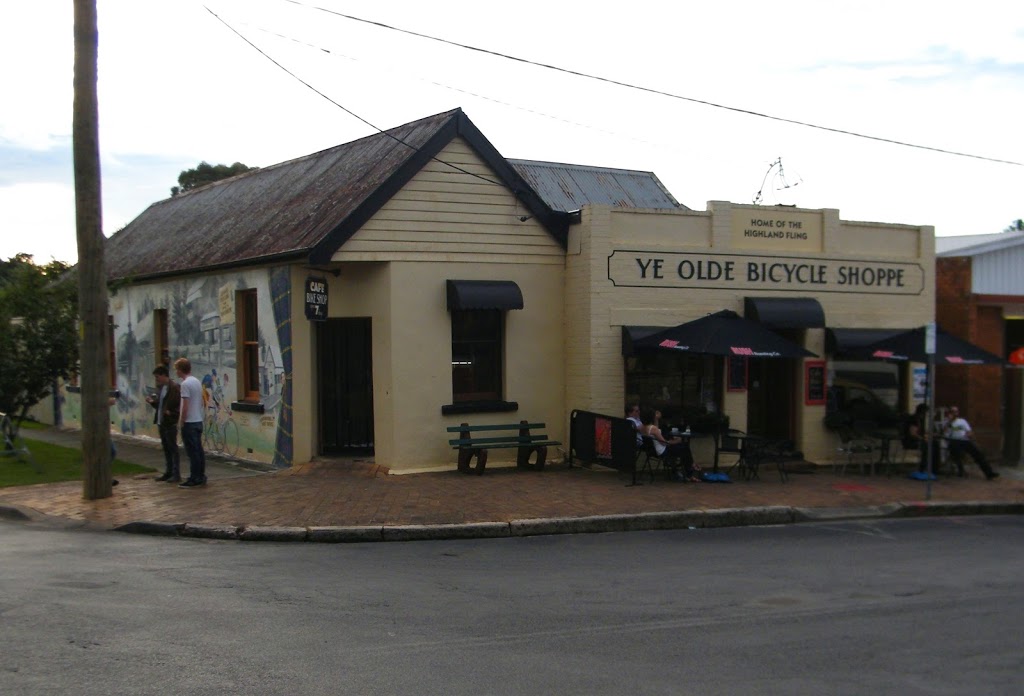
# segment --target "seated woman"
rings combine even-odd
[[[700,481],[694,474],[693,457],[688,443],[677,436],[667,440],[656,423],[655,411],[651,409],[646,409],[641,416],[642,427],[641,434],[652,439],[656,453],[664,459],[667,466],[673,469],[676,480],[695,482]],[[676,467],[682,467],[683,473],[677,472]]]

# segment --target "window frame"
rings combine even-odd
[[[114,316],[108,314],[107,331],[108,373],[108,380],[111,389],[117,390],[117,362],[116,349],[115,330],[116,326]]]
[[[256,289],[237,290],[235,295],[236,311],[236,329],[235,334],[237,363],[239,367],[237,383],[239,401],[257,403],[260,399],[259,359],[260,355],[258,315],[258,298]]]
[[[498,309],[451,310],[451,329],[452,405],[503,402],[505,386],[505,311]],[[468,358],[471,362],[481,360],[488,361],[489,365],[469,369],[461,362]],[[493,322],[492,326],[482,325],[481,319]],[[467,384],[474,388],[466,389]],[[471,324],[475,321],[477,326]]]
[[[155,309],[153,313],[153,330],[154,360],[157,365],[164,365],[170,369],[169,321],[167,309]]]

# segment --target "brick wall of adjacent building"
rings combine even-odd
[[[967,257],[936,258],[936,321],[945,330],[998,355],[1004,352],[1004,321],[1000,307],[979,306],[972,292],[972,259]],[[962,415],[972,424],[978,445],[989,457],[998,458],[1002,451],[1003,372],[1001,366],[939,366],[936,372],[935,402],[937,406],[959,405]]]

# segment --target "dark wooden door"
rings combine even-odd
[[[793,439],[795,372],[795,364],[799,361],[783,358],[755,358],[749,360],[748,387],[748,413],[747,432],[771,438]]]
[[[367,318],[331,319],[321,323],[318,331],[320,432],[320,449],[322,454],[372,454],[374,449],[371,320]]]

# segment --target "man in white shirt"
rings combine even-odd
[[[963,457],[964,453],[969,454],[983,472],[988,480],[996,478],[1000,475],[993,471],[987,462],[983,454],[973,441],[973,432],[969,423],[960,414],[957,406],[951,406],[948,411],[948,420],[945,434],[949,447],[950,454],[957,467],[959,477],[964,476]]]
[[[181,402],[180,421],[181,438],[190,462],[189,478],[178,485],[183,488],[192,488],[206,485],[205,462],[202,440],[204,415],[204,405],[202,395],[202,386],[199,380],[191,374],[191,362],[183,356],[175,361],[174,366],[178,377],[182,380],[180,386]]]

